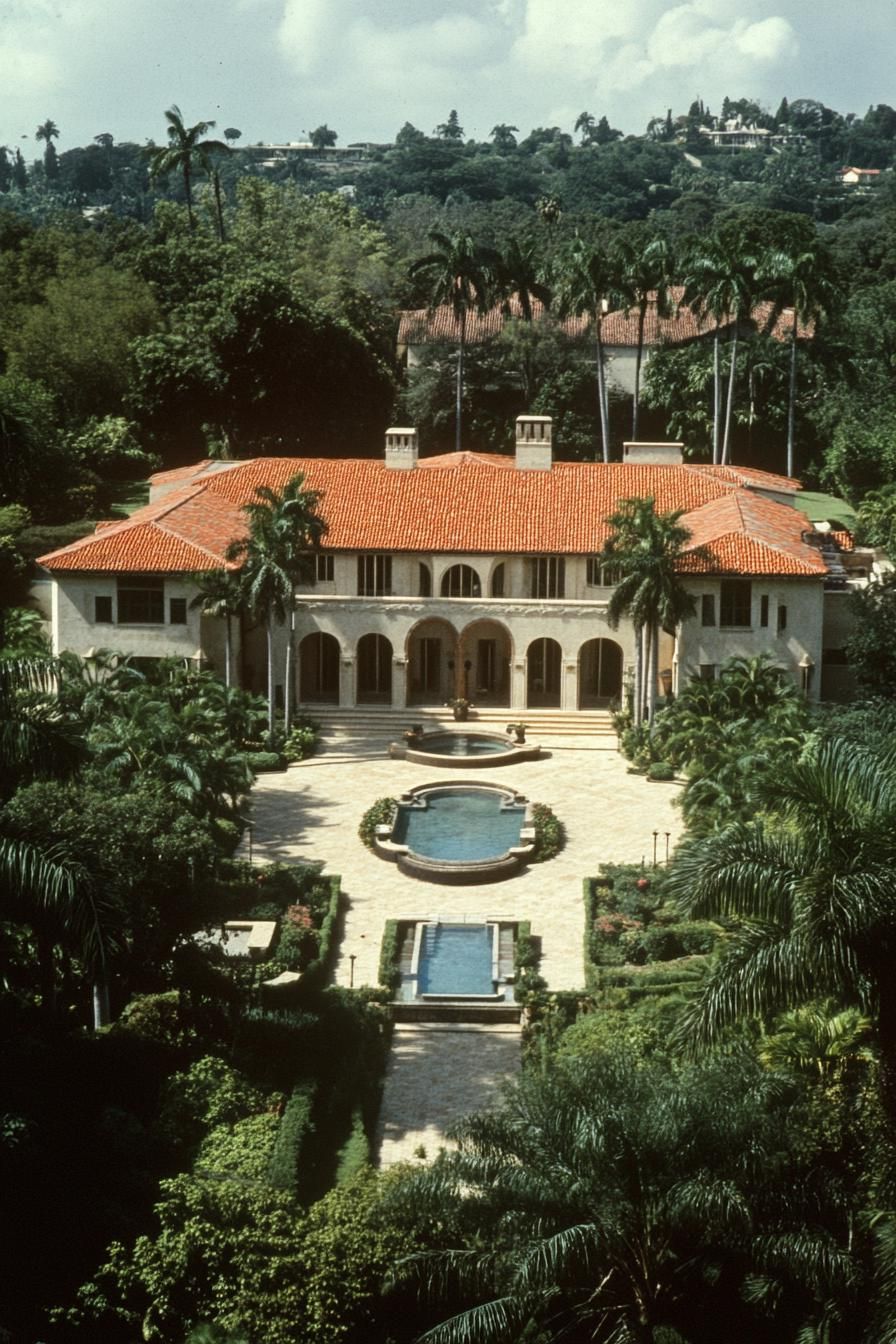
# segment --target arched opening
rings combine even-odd
[[[559,708],[561,703],[561,650],[558,642],[550,638],[538,638],[530,644],[527,651],[527,708]]]
[[[378,634],[368,634],[361,637],[357,647],[357,703],[376,704],[390,704],[392,697],[392,644],[385,636]]]
[[[463,694],[480,706],[510,706],[512,642],[509,632],[502,624],[492,620],[480,620],[466,627],[461,636],[461,659],[463,674]]]
[[[299,647],[299,673],[300,701],[339,704],[339,681],[340,653],[338,641],[332,634],[316,632],[304,636]]]
[[[418,565],[418,595],[422,597],[430,597],[432,594],[432,573],[428,564],[421,562]]]
[[[611,701],[620,698],[622,693],[623,658],[622,649],[615,641],[608,639],[591,639],[583,645],[580,652],[579,669],[578,704],[580,709],[592,709],[604,707]]]
[[[442,576],[440,591],[442,598],[481,598],[481,584],[478,574],[471,566],[464,564],[458,564],[450,567]]]
[[[409,705],[443,705],[455,692],[455,675],[458,639],[457,632],[449,622],[437,618],[421,621],[411,632],[407,642],[408,675],[407,684],[407,701]]]
[[[494,598],[505,598],[506,566],[505,562],[500,562],[495,568],[492,573],[491,580],[491,596]]]

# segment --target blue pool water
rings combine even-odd
[[[496,990],[492,977],[492,929],[484,925],[425,925],[418,967],[418,994],[492,995]]]
[[[507,738],[491,737],[480,734],[446,733],[427,735],[415,750],[445,756],[471,757],[501,753],[509,750]]]
[[[426,809],[400,804],[392,839],[424,857],[446,860],[481,860],[498,857],[519,844],[525,809],[522,804],[501,809],[502,795],[496,791],[471,789],[462,791],[428,792]]]

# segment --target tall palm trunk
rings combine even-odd
[[[284,731],[288,735],[291,727],[293,692],[293,676],[295,625],[294,596],[291,601],[288,637],[287,641],[285,666],[284,705]]]
[[[717,321],[714,339],[713,372],[713,464],[719,464],[721,406],[721,380],[719,328]]]
[[[658,677],[658,658],[659,628],[654,621],[650,626],[649,633],[650,642],[647,669],[647,715],[651,733],[653,732],[656,709]]]
[[[225,615],[225,688],[230,689],[232,682],[233,652],[232,641],[232,636],[231,615],[228,611]]]
[[[110,1018],[109,993],[108,984],[103,975],[94,982],[92,991],[93,1013],[93,1023],[95,1031],[109,1024]]]
[[[731,358],[723,440],[721,458],[721,464],[729,464],[729,438],[733,404],[736,369],[736,359],[738,340],[737,326],[735,322],[731,342]]]
[[[220,243],[224,243],[225,239],[225,229],[223,215],[221,192],[220,175],[216,168],[212,172],[212,181],[216,210],[216,219],[219,238]]]
[[[461,452],[462,426],[462,405],[465,329],[466,315],[463,309],[460,314],[460,338],[458,350],[456,389],[456,424],[455,447],[457,452]]]
[[[642,301],[639,310],[634,390],[632,424],[632,441],[638,441],[638,428],[641,372],[644,341],[644,330],[646,315],[646,301]]]
[[[787,436],[787,475],[793,477],[794,471],[796,378],[797,370],[797,313],[794,307],[794,317],[792,330],[788,409]]]
[[[642,720],[643,690],[643,627],[637,624],[634,629],[635,641],[635,660],[633,690],[632,719],[635,727],[639,726]]]
[[[602,339],[602,316],[598,313],[596,325],[597,353],[597,377],[602,446],[602,458],[605,463],[609,463],[608,411]]]
[[[186,203],[188,214],[189,226],[192,231],[195,224],[193,209],[191,183],[191,168],[189,163],[189,159],[185,159],[183,165],[183,177]]]
[[[275,731],[275,690],[274,667],[274,610],[272,604],[268,612],[266,637],[267,647],[268,736],[269,740],[269,747],[273,750]]]

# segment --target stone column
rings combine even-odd
[[[356,704],[355,658],[353,654],[342,653],[340,661],[340,707],[354,708]]]
[[[397,657],[393,659],[392,672],[392,708],[401,709],[407,707],[407,676],[408,672],[407,661],[404,657]]]
[[[526,709],[527,665],[527,658],[523,658],[514,660],[511,666],[510,710],[522,712]]]
[[[564,711],[575,711],[578,707],[578,661],[573,658],[562,658],[562,675],[560,709]]]

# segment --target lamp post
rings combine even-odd
[[[653,868],[656,869],[657,865],[657,845],[659,833],[659,830],[653,830]]]

